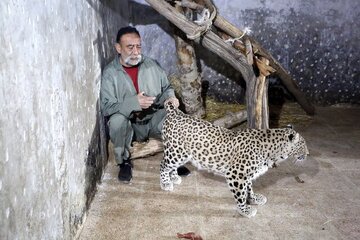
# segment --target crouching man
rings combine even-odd
[[[119,180],[126,183],[130,182],[132,178],[132,164],[130,160],[130,147],[133,140],[142,142],[148,140],[149,137],[157,138],[161,138],[161,134],[162,124],[165,117],[164,103],[170,101],[178,108],[179,102],[175,96],[174,91],[170,84],[164,71],[155,61],[141,54],[141,40],[140,35],[136,28],[128,26],[120,29],[117,34],[115,48],[118,53],[114,60],[107,65],[103,72],[100,93],[101,110],[104,116],[108,117],[108,123],[110,138],[114,146],[114,152],[116,161],[120,168],[118,176]],[[180,175],[186,175],[190,172],[184,167],[180,167],[178,171]]]

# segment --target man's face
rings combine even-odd
[[[120,40],[120,43],[115,43],[115,47],[117,51],[120,55],[120,63],[125,66],[128,67],[134,66],[138,64],[141,60],[141,40],[139,36],[135,33],[129,33],[123,35]]]

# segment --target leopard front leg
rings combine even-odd
[[[240,215],[250,218],[256,215],[257,209],[251,206],[246,203],[248,193],[247,190],[247,184],[250,183],[242,178],[237,177],[236,170],[235,171],[229,171],[226,175],[226,179],[231,192],[233,193],[235,200],[237,204],[237,208]]]
[[[250,180],[249,183],[247,185],[247,192],[248,198],[247,200],[249,204],[259,205],[263,205],[267,202],[267,198],[263,195],[258,193],[255,193],[253,192],[252,183]]]

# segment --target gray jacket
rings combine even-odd
[[[141,111],[141,116],[142,120],[146,120],[150,119],[155,111],[163,106],[165,100],[171,97],[175,96],[174,91],[170,84],[164,71],[155,61],[145,56],[139,65],[138,80],[139,91],[143,92],[147,95],[157,97],[153,106],[148,109],[142,111],[138,102],[136,90],[131,79],[125,71],[119,60],[119,55],[114,60],[105,67],[102,76],[100,94],[101,109],[104,116],[110,116],[115,113],[119,113],[130,119],[133,117],[132,113]]]

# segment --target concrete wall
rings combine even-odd
[[[4,0],[0,2],[0,26],[1,31],[0,42],[0,164],[0,239],[72,239],[76,234],[84,219],[84,214],[94,193],[96,182],[100,179],[106,160],[101,157],[106,154],[99,139],[104,135],[98,124],[98,99],[101,69],[113,55],[112,46],[117,28],[128,23],[128,1],[98,1],[94,0],[66,1],[59,0],[31,1]]]
[[[314,102],[319,104],[354,103],[360,103],[360,24],[359,20],[360,14],[360,6],[358,0],[257,0],[251,1],[213,0],[220,14],[241,29],[249,26],[253,31],[251,35],[261,43],[291,74],[307,97]],[[143,0],[138,0],[131,4],[133,10],[131,15],[136,15],[140,11],[147,13],[147,18],[133,18],[132,22],[142,30],[148,46],[146,49],[149,55],[158,59],[162,66],[170,73],[176,72],[176,59],[174,43],[169,43],[171,39],[171,29],[163,18],[156,13],[146,9],[147,3]],[[208,93],[224,101],[243,101],[243,82],[238,80],[242,78],[231,67],[216,56],[198,47],[197,56],[201,59],[203,79],[208,86]],[[280,82],[274,78],[270,81],[276,85]]]

